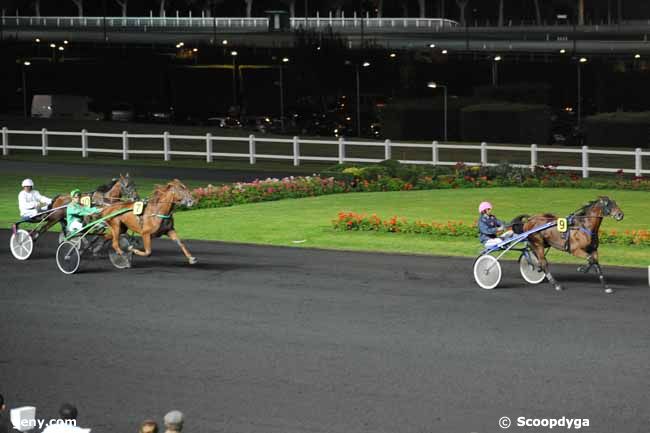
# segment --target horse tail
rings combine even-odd
[[[519,234],[523,233],[524,224],[525,224],[530,217],[530,215],[524,214],[520,215],[519,215],[512,219],[512,221],[508,224],[512,229],[515,234]]]

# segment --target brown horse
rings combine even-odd
[[[106,235],[106,240],[111,239],[113,248],[120,256],[124,253],[120,247],[119,242],[120,235],[130,229],[130,230],[143,236],[144,251],[130,247],[128,250],[139,256],[150,256],[152,252],[151,245],[151,239],[165,234],[179,246],[190,264],[195,264],[198,260],[191,255],[189,251],[179,238],[173,226],[173,212],[176,205],[192,206],[194,201],[190,190],[176,178],[164,186],[156,186],[152,195],[147,201],[141,215],[136,215],[132,212],[127,212],[107,220],[110,230]],[[102,211],[102,217],[124,208],[133,207],[133,203],[123,203],[106,207]]]
[[[545,274],[549,282],[558,290],[562,290],[562,286],[556,281],[548,269],[548,263],[545,256],[545,248],[551,247],[568,252],[574,256],[587,259],[587,264],[579,267],[579,271],[586,273],[594,266],[605,293],[613,293],[612,289],[607,285],[598,260],[598,232],[604,217],[611,216],[618,221],[623,220],[624,214],[615,201],[605,196],[601,196],[590,202],[567,217],[568,229],[564,234],[554,227],[532,234],[528,238],[528,243],[538,259],[540,268]],[[556,215],[548,214],[531,216],[524,221],[523,231],[527,231],[557,219]],[[521,220],[526,217],[517,217]]]
[[[135,186],[128,173],[125,176],[121,175],[117,178],[112,179],[108,184],[98,186],[94,192],[82,194],[82,197],[90,195],[93,206],[105,206],[119,201],[123,198],[131,200],[136,200],[139,198]],[[53,198],[52,203],[49,207],[51,209],[57,209],[46,216],[45,220],[47,221],[38,231],[38,233],[34,233],[34,237],[36,238],[57,223],[65,224],[66,216],[66,210],[65,206],[70,203],[71,199],[69,195],[58,195]]]

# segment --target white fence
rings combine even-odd
[[[453,144],[442,144],[436,141],[429,144],[407,143],[394,142],[390,140],[361,142],[347,140],[341,137],[337,140],[325,140],[303,139],[295,136],[291,139],[273,138],[260,138],[253,135],[242,137],[214,136],[210,133],[200,136],[193,135],[157,134],[131,134],[125,131],[120,134],[110,133],[94,133],[84,130],[77,132],[19,130],[13,130],[3,127],[1,131],[2,141],[2,156],[8,156],[11,150],[27,150],[40,152],[43,156],[47,156],[49,151],[76,152],[86,159],[90,153],[120,154],[123,160],[128,160],[131,155],[162,155],[165,161],[170,161],[174,155],[204,157],[206,162],[211,162],[216,158],[247,158],[252,165],[259,159],[282,160],[292,161],[294,166],[299,166],[301,161],[330,162],[344,163],[348,162],[375,163],[385,159],[392,159],[393,150],[397,148],[425,149],[430,158],[418,160],[398,160],[408,164],[441,165],[454,166],[458,161],[444,161],[439,159],[439,149],[468,150],[477,151],[478,161],[465,161],[465,165],[476,165],[493,166],[498,164],[489,162],[488,151],[522,152],[529,155],[530,164],[511,164],[520,167],[527,167],[533,170],[538,166],[538,155],[543,152],[577,154],[582,164],[576,166],[562,165],[555,167],[557,170],[581,172],[583,177],[587,178],[590,172],[615,173],[619,171],[618,167],[594,167],[589,164],[589,155],[607,155],[628,156],[634,160],[634,169],[622,169],[626,173],[631,173],[638,177],[650,173],[650,169],[643,169],[642,160],[644,156],[650,156],[650,152],[638,148],[633,151],[591,149],[586,146],[579,148],[561,148],[535,145],[525,146],[511,146],[489,145],[484,142],[479,145]],[[331,146],[337,150],[337,156],[321,156],[305,155],[300,152],[302,144],[318,144]],[[348,149],[358,147],[374,147],[383,149],[383,159],[347,157]],[[258,143],[262,147],[265,143],[280,143],[291,144],[291,154],[271,154],[258,151]],[[89,147],[89,137],[115,138],[121,140],[121,148],[105,148]],[[246,153],[214,152],[220,142],[245,142],[248,148]],[[131,139],[159,139],[161,147],[157,149],[130,149],[129,144]],[[50,146],[47,139],[53,136],[77,137],[80,141],[80,147],[60,146]],[[172,140],[192,140],[201,143],[196,151],[174,150],[172,146]],[[36,145],[11,145],[11,135],[28,135],[40,137]]]
[[[176,15],[176,17],[47,17],[21,16],[1,16],[2,26],[15,27],[77,28],[101,27],[129,29],[134,28],[183,28],[236,29],[240,28],[269,30],[269,18],[219,17],[197,17]],[[353,29],[362,27],[368,29],[389,29],[432,30],[447,29],[458,26],[457,22],[452,20],[436,18],[374,18],[357,16],[349,17],[333,17],[331,13],[328,17],[290,18],[290,29],[307,28],[321,28],[328,27]]]

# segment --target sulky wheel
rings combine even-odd
[[[57,249],[56,258],[58,268],[65,274],[73,274],[78,270],[80,263],[80,255],[77,243],[69,241],[63,241]]]
[[[108,252],[110,262],[118,269],[123,269],[130,268],[132,263],[133,256],[132,252],[128,251],[130,244],[129,237],[125,234],[120,235],[119,243],[120,247],[123,251],[123,255],[119,255],[111,246]]]
[[[484,289],[493,289],[501,282],[502,272],[500,264],[497,259],[489,255],[484,255],[479,257],[478,257],[474,263],[474,277],[477,284]]]
[[[30,235],[26,230],[22,229],[18,229],[15,233],[13,233],[10,239],[10,246],[11,252],[14,257],[19,260],[27,260],[31,255],[33,251],[33,247],[34,243]]]
[[[522,276],[525,281],[531,284],[538,284],[542,282],[545,278],[545,273],[540,269],[538,259],[532,251],[530,251],[526,254],[522,253],[519,259],[519,266],[520,272]]]

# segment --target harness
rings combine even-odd
[[[575,220],[583,219],[582,215],[586,209],[594,205],[595,202],[591,202],[567,216],[568,230],[561,235],[564,240],[563,250],[570,253],[570,248],[571,230],[577,230],[589,236],[590,240],[589,249],[594,252],[598,247],[599,240],[598,239],[598,232],[593,232],[585,227],[580,223]],[[609,212],[608,208],[603,209],[605,217]],[[604,218],[604,216],[597,217],[595,215],[593,218]]]

